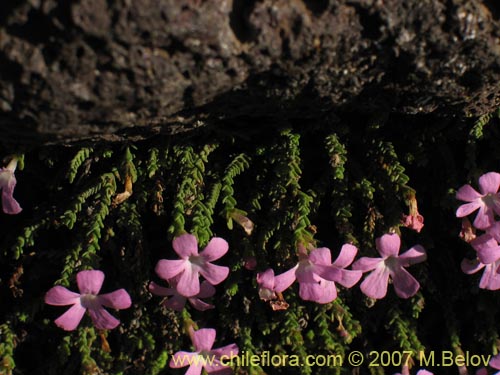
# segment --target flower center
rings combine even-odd
[[[496,194],[489,193],[482,197],[482,201],[486,204],[485,205],[490,207],[495,205],[495,201],[499,199],[498,198]]]
[[[389,256],[386,260],[385,258],[384,264],[390,269],[394,269],[397,267],[398,263],[398,258],[393,256]]]
[[[98,307],[99,305],[97,296],[92,294],[81,294],[80,299],[81,305],[85,308],[90,309],[94,309]]]
[[[203,256],[197,255],[192,255],[190,256],[189,256],[188,260],[193,264],[201,267],[202,266],[206,263],[205,258],[204,260]]]

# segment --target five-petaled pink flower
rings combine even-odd
[[[266,301],[270,301],[274,300],[278,298],[276,293],[275,286],[275,279],[274,270],[270,268],[263,272],[257,273],[256,279],[259,286],[259,291],[258,291],[260,299]]]
[[[208,328],[195,331],[191,326],[189,329],[192,342],[196,352],[190,352],[180,351],[175,353],[171,359],[169,365],[172,368],[180,368],[190,365],[185,375],[200,375],[203,367],[208,374],[215,373],[218,375],[223,375],[232,373],[232,369],[228,366],[224,365],[233,357],[237,355],[239,350],[235,343],[216,349],[212,349],[216,335],[215,329]]]
[[[486,229],[494,223],[494,213],[500,215],[500,195],[498,192],[500,185],[500,174],[495,172],[489,172],[479,177],[479,185],[481,193],[478,192],[468,184],[461,187],[456,194],[456,198],[462,201],[469,202],[460,206],[456,212],[456,217],[464,217],[479,209],[473,224],[477,229]]]
[[[17,159],[15,158],[4,168],[0,168],[0,188],[2,191],[2,208],[4,213],[9,214],[17,214],[23,210],[13,196],[14,189],[17,182],[14,173],[16,169],[17,165]]]
[[[384,298],[387,292],[387,286],[390,278],[392,279],[396,293],[400,298],[408,298],[416,294],[420,286],[417,280],[403,268],[426,260],[427,256],[425,250],[421,245],[417,245],[411,248],[401,255],[399,253],[401,242],[400,237],[396,234],[386,234],[376,240],[376,247],[379,253],[383,257],[377,258],[362,257],[353,264],[352,268],[363,272],[372,271],[364,280],[360,287],[363,293],[371,298],[378,299]]]
[[[110,293],[98,295],[104,280],[104,272],[97,270],[88,270],[86,271],[80,271],[77,275],[77,282],[80,294],[71,291],[61,286],[55,286],[48,291],[45,296],[45,303],[50,305],[61,306],[73,305],[68,311],[55,320],[56,325],[68,331],[76,329],[87,309],[93,322],[96,328],[101,329],[112,329],[118,326],[120,322],[108,312],[104,308],[103,306],[116,309],[125,309],[131,307],[131,300],[129,295],[123,288]]]
[[[196,237],[190,234],[184,234],[173,239],[173,247],[175,251],[181,259],[177,260],[159,260],[155,269],[158,276],[167,281],[177,277],[177,292],[186,297],[192,297],[200,294],[200,284],[199,277],[200,273],[211,285],[217,285],[227,278],[230,268],[209,263],[218,259],[228,252],[228,244],[223,238],[213,237],[202,252],[198,254],[198,245]]]
[[[484,268],[484,271],[480,281],[479,286],[482,289],[492,290],[496,290],[500,289],[500,275],[497,271],[500,266],[500,260],[495,261],[494,263],[486,264],[483,263],[478,259],[471,260],[467,259],[463,259],[461,266],[462,271],[467,274],[473,274],[479,271]]]
[[[302,299],[324,304],[333,301],[337,296],[336,281],[348,289],[358,282],[363,273],[359,271],[346,270],[345,268],[351,264],[357,252],[357,248],[349,244],[344,244],[338,257],[332,265],[331,259],[331,251],[327,248],[319,248],[312,250],[309,255],[303,248],[299,249],[299,261],[297,265],[291,269],[281,274],[274,277],[274,291],[278,292],[282,292],[286,289],[296,280],[299,282],[299,294]]]
[[[190,297],[185,297],[179,294],[176,288],[177,283],[174,278],[168,282],[172,285],[170,288],[163,287],[153,282],[150,283],[149,288],[150,292],[158,296],[169,297],[163,304],[165,307],[170,308],[176,311],[182,311],[187,299],[196,310],[203,311],[214,308],[214,305],[209,304],[201,300],[201,298],[207,298],[212,297],[215,293],[215,288],[206,281],[201,282],[200,291],[197,295]]]
[[[500,265],[500,248],[496,239],[488,233],[486,233],[476,238],[472,241],[470,243],[476,251],[478,257],[474,260],[464,259],[461,264],[462,271],[467,274],[473,274],[484,268],[483,274],[481,278],[479,286],[481,289],[496,290],[500,289],[500,275],[497,270]]]

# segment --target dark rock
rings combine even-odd
[[[30,0],[0,3],[0,126],[3,144],[34,143],[104,136],[135,126],[164,127],[179,130],[195,127],[200,118],[251,119],[318,118],[338,112],[363,112],[436,113],[440,115],[478,115],[490,112],[499,105],[500,7],[492,0],[473,2],[466,0],[353,0],[347,1],[307,0],[227,0],[215,1],[193,0],[82,0],[78,1]],[[145,129],[145,137],[153,131]]]

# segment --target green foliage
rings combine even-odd
[[[494,151],[495,127],[487,125],[497,121],[498,114],[482,117],[470,128],[423,128],[391,124],[390,115],[381,124],[327,124],[328,134],[291,126],[242,143],[231,137],[203,132],[172,137],[159,137],[134,144],[97,144],[27,153],[24,173],[39,169],[39,176],[48,176],[35,202],[21,202],[28,215],[17,217],[6,224],[0,286],[3,322],[0,326],[0,373],[25,375],[39,369],[41,374],[167,374],[170,356],[178,350],[191,350],[187,327],[217,328],[216,348],[234,342],[250,356],[263,353],[296,355],[303,360],[307,355],[338,354],[344,358],[350,351],[449,350],[459,354],[463,348],[496,352],[498,302],[472,287],[476,281],[462,275],[458,265],[468,247],[456,239],[457,228],[453,228],[454,192],[464,178],[484,172],[500,161],[500,152]],[[277,275],[296,265],[298,248],[330,247],[333,260],[344,242],[354,243],[359,249],[359,256],[375,256],[375,239],[394,228],[401,231],[403,243],[421,243],[429,250],[429,266],[409,269],[422,285],[420,293],[408,300],[397,299],[390,284],[387,298],[376,302],[363,297],[358,286],[348,290],[337,284],[338,296],[333,302],[322,305],[300,300],[296,283],[283,293],[283,306],[260,300],[255,275],[271,266]],[[186,232],[195,234],[203,248],[214,235],[228,240],[230,251],[214,263],[230,267],[231,273],[208,301],[216,309],[198,312],[188,302],[181,314],[164,308],[161,297],[148,293],[149,281],[167,284],[153,273],[158,259],[174,259],[171,238]],[[84,269],[101,269],[107,274],[102,293],[125,287],[134,300],[131,309],[111,312],[121,318],[120,328],[107,332],[96,331],[86,317],[75,332],[62,332],[51,322],[64,308],[43,305],[43,294],[54,284],[76,290],[75,273]],[[420,235],[401,227],[401,215],[408,212],[416,193],[427,224]],[[337,368],[299,366],[293,369],[295,374],[341,374],[353,372],[347,364]],[[241,365],[234,371],[241,374],[288,374],[289,368]],[[25,355],[34,344],[41,348],[45,366]],[[455,308],[465,304],[477,306],[479,319]],[[256,257],[257,269],[251,271],[242,265],[249,256]],[[428,305],[438,313],[440,320],[429,321]],[[363,367],[359,372],[384,373],[384,369]],[[464,321],[475,331],[473,338],[467,336]],[[481,160],[481,149],[488,151],[488,161]],[[442,324],[445,328],[436,334],[433,327]],[[463,147],[469,150],[462,167]],[[42,349],[48,340],[54,350]],[[273,311],[278,308],[289,304],[287,311]],[[22,298],[15,288],[25,291]]]
[[[79,150],[78,150],[76,154],[70,162],[68,172],[67,170],[66,176],[69,182],[69,183],[73,183],[78,173],[80,167],[89,159],[93,152],[93,148],[85,147]]]

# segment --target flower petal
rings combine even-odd
[[[299,283],[315,283],[319,282],[319,276],[315,272],[317,267],[308,260],[303,260],[299,262],[298,267],[295,273],[296,278]]]
[[[491,264],[486,265],[486,266],[480,281],[479,287],[483,289],[496,290],[500,289],[500,275],[497,271],[499,263],[500,262],[496,262]]]
[[[489,172],[479,177],[479,183],[480,191],[481,191],[483,195],[490,194],[495,194],[497,193],[500,186],[500,174],[495,172]]]
[[[206,351],[210,351],[212,348],[215,341],[216,334],[216,330],[211,328],[203,328],[205,329],[200,329],[196,331],[193,331],[191,336],[194,347],[197,352]]]
[[[402,254],[398,257],[400,264],[405,267],[425,261],[427,258],[427,254],[425,249],[420,245],[415,245]]]
[[[393,272],[392,277],[393,281],[393,285],[396,293],[400,298],[408,298],[416,294],[420,286],[419,282],[407,271],[401,267]]]
[[[315,265],[314,268],[314,273],[320,277],[326,280],[332,281],[336,281],[341,278],[341,269],[337,268],[338,267],[319,265]],[[303,280],[298,278],[299,282]]]
[[[202,371],[203,367],[203,364],[206,362],[204,358],[199,356],[198,357],[199,359],[192,364],[188,369],[184,375],[200,375]]]
[[[360,279],[361,278],[363,273],[361,271],[355,270],[346,270],[342,269],[341,271],[340,269],[340,278],[339,278],[335,280],[334,281],[339,283],[346,288],[350,288],[354,286]]]
[[[88,310],[95,327],[99,329],[111,329],[115,328],[119,325],[120,321],[114,317],[107,311],[103,308],[96,309],[90,309]]]
[[[256,279],[259,286],[267,289],[274,290],[275,284],[274,270],[270,268],[263,272],[257,273]]]
[[[207,262],[211,262],[220,258],[226,254],[228,250],[228,243],[224,239],[217,237],[213,237],[209,242],[205,248],[200,254],[202,256],[206,259]]]
[[[184,309],[186,301],[187,298],[178,294],[175,294],[175,295],[167,299],[163,304],[164,307],[180,312]]]
[[[461,263],[461,268],[464,273],[469,274],[473,274],[485,267],[485,264],[481,263],[478,259],[471,260],[466,258],[464,258]]]
[[[497,242],[500,242],[500,221],[496,221],[493,225],[488,228],[487,229],[487,234],[491,235]]]
[[[314,301],[321,304],[331,303],[329,302],[331,302],[337,298],[337,291],[335,283],[336,282],[325,280],[324,279],[320,281],[319,285],[322,290],[322,294],[320,298]]]
[[[219,284],[227,278],[229,274],[229,268],[224,266],[220,266],[209,263],[200,266],[200,273],[210,284],[215,285]]]
[[[319,282],[316,283],[302,282],[300,283],[299,284],[299,295],[303,300],[310,301],[316,301],[316,302],[322,299],[325,291],[323,287],[321,286]]]
[[[401,243],[400,237],[395,233],[389,233],[391,234],[386,234],[381,237],[376,239],[376,247],[378,251],[383,258],[386,258],[390,256],[398,256]]]
[[[174,250],[181,258],[186,259],[192,255],[198,255],[198,244],[197,240],[195,236],[191,234],[184,234],[177,237],[173,239],[172,245]]]
[[[189,263],[189,266],[185,268],[184,272],[181,273],[179,280],[176,287],[178,293],[186,297],[191,297],[197,295],[200,291],[200,284],[199,277],[198,266],[194,266]]]
[[[45,298],[45,303],[51,305],[60,306],[64,306],[79,303],[80,294],[70,291],[66,288],[61,286],[55,286],[46,293]]]
[[[188,298],[188,299],[190,303],[196,310],[200,311],[204,311],[215,308],[215,306],[207,303],[198,298],[192,297],[190,298]]]
[[[417,371],[416,375],[435,375],[429,371],[425,370],[426,369],[422,369],[418,371]]]
[[[153,294],[159,296],[164,296],[162,297],[174,295],[177,291],[173,288],[169,288],[163,287],[159,285],[154,282],[151,282],[148,287],[149,291]]]
[[[477,252],[478,257],[481,263],[488,264],[495,262],[496,260],[500,258],[500,248],[497,241],[491,235],[487,233],[478,237],[472,241],[470,243]]]
[[[388,268],[381,262],[364,280],[361,284],[360,288],[362,292],[366,295],[371,298],[378,299],[385,298],[387,291],[387,287],[390,273]]]
[[[457,191],[456,195],[456,199],[467,202],[473,202],[481,198],[483,196],[468,184],[463,186]]]
[[[330,266],[332,264],[331,259],[331,253],[330,249],[323,247],[325,248],[317,248],[311,251],[311,252],[308,257],[311,262],[315,264],[322,265]]]
[[[180,351],[174,354],[171,359],[169,363],[169,367],[172,368],[180,368],[192,365],[196,362],[194,358],[196,356],[197,358],[198,354],[199,353]],[[202,370],[201,363],[199,365],[199,374],[201,374],[201,368]]]
[[[189,263],[188,261],[183,259],[177,260],[172,260],[160,259],[155,267],[155,271],[159,277],[167,281],[175,277],[181,273],[185,270]]]
[[[337,258],[333,264],[335,267],[344,268],[345,268],[350,265],[353,261],[358,251],[358,250],[354,245],[348,244],[344,244],[341,249],[340,253]]]
[[[97,296],[99,301],[104,306],[116,309],[125,309],[130,307],[132,303],[130,296],[125,289],[120,289],[113,292]]]
[[[351,269],[355,270],[359,270],[363,272],[371,271],[372,270],[376,268],[383,260],[382,258],[363,257],[354,262]]]
[[[459,206],[456,212],[456,217],[461,218],[466,216],[470,214],[475,211],[483,205],[482,200],[479,200]]]
[[[484,204],[480,206],[479,210],[473,223],[473,224],[475,228],[484,230],[494,224],[494,212],[491,207],[488,206]]]
[[[211,354],[213,354],[217,357],[219,358],[224,355],[228,356],[230,358],[239,354],[239,349],[237,345],[233,343],[219,348],[213,349],[211,350]]]
[[[214,295],[215,295],[216,290],[209,282],[205,281],[201,282],[200,291],[196,296],[198,298],[208,298],[213,296]]]
[[[55,320],[55,324],[59,327],[67,331],[75,330],[82,318],[86,310],[80,303],[76,303],[69,309],[65,313]]]
[[[101,289],[105,276],[103,272],[99,270],[86,270],[84,271],[80,271],[77,275],[77,283],[81,294],[90,294],[97,295]]]
[[[497,355],[491,358],[489,362],[489,366],[494,368],[496,369],[500,369],[500,354],[497,354]]]
[[[23,210],[13,196],[14,189],[16,185],[16,177],[12,174],[10,178],[6,181],[8,182],[2,186],[1,185],[2,191],[2,204],[3,212],[7,214],[17,214]]]
[[[275,291],[280,293],[287,289],[296,279],[296,270],[298,269],[298,265],[296,265],[296,266],[285,272],[274,277],[274,289]]]

